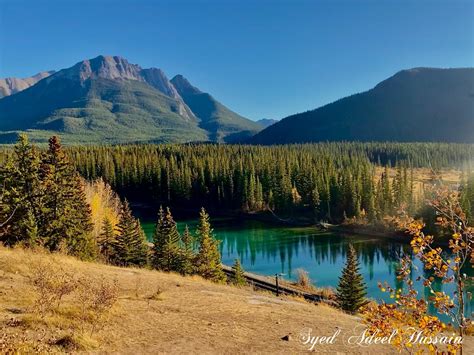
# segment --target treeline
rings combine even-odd
[[[433,181],[437,180],[434,167],[454,167],[467,166],[474,156],[473,145],[422,143],[409,144],[389,143],[323,143],[315,144],[276,146],[271,147],[228,145],[137,145],[69,147],[65,149],[73,165],[88,182],[101,178],[122,196],[136,202],[152,204],[157,210],[160,205],[193,212],[204,206],[211,211],[238,212],[257,212],[269,210],[281,217],[295,216],[313,221],[323,220],[338,223],[347,220],[370,223],[382,221],[402,207],[414,214],[418,211],[425,214],[430,211],[420,211],[424,197],[419,185],[415,184],[414,167],[433,167]],[[92,209],[93,235],[97,236],[99,232],[98,221],[102,222],[104,207],[98,209],[95,197],[89,203]],[[1,151],[7,168],[12,159],[20,159],[16,148]],[[474,205],[466,174],[463,179],[467,196],[464,203]],[[45,225],[38,214],[39,207],[34,207],[31,219],[42,229]],[[34,170],[40,168],[42,158],[34,158],[40,162],[17,163]],[[117,201],[112,209],[115,213],[106,213],[116,223],[120,216]],[[52,154],[46,150],[34,149],[39,157]],[[37,184],[43,178],[39,172],[32,183]],[[7,184],[12,174],[5,170]],[[23,171],[20,175],[27,176],[32,171]],[[86,186],[86,197],[91,195]]]
[[[461,181],[460,188],[460,202],[463,210],[466,214],[467,218],[472,226],[474,223],[474,173],[464,175]]]
[[[200,219],[195,238],[187,228],[182,236],[178,233],[176,224],[169,209],[164,210],[160,208],[153,238],[153,246],[148,245],[144,232],[138,220],[134,217],[127,201],[122,202],[112,189],[101,180],[87,183],[81,178],[65,153],[57,137],[51,137],[47,151],[40,151],[29,143],[26,135],[21,135],[11,155],[0,170],[0,178],[2,183],[0,211],[0,240],[5,246],[41,247],[54,252],[61,251],[84,259],[99,260],[121,266],[151,266],[159,270],[179,272],[184,275],[197,274],[216,282],[226,282],[226,277],[222,270],[218,242],[213,236],[208,214],[202,209],[200,215]]]
[[[404,204],[411,210],[417,209],[417,202],[414,196],[413,160],[394,160],[400,149],[406,154],[417,158],[418,163],[423,162],[423,157],[435,152],[435,148],[441,148],[428,162],[443,165],[446,158],[460,163],[469,157],[460,145],[410,144],[406,145],[390,144],[328,143],[326,144],[275,146],[271,147],[224,145],[140,145],[97,147],[70,147],[68,151],[81,174],[88,179],[102,178],[114,187],[120,194],[141,202],[152,202],[155,206],[166,205],[182,209],[195,210],[203,205],[212,210],[257,212],[267,210],[284,215],[305,215],[317,220],[339,222],[347,218],[364,218],[370,221],[380,220]],[[381,174],[376,172],[375,155],[380,162],[394,162],[396,177],[390,177],[388,169]],[[427,154],[421,150],[425,146],[432,150]]]

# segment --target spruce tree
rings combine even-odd
[[[95,239],[92,235],[93,226],[91,216],[91,209],[89,203],[88,205],[84,189],[84,182],[75,171],[73,188],[71,191],[71,199],[69,202],[69,208],[65,210],[69,217],[70,218],[69,223],[66,224],[64,230],[68,230],[70,234],[67,237],[65,245],[69,254],[74,255],[83,259],[94,259],[97,255],[97,244]]]
[[[239,259],[235,259],[235,261],[232,267],[234,273],[232,276],[231,280],[234,285],[239,286],[245,286],[247,283],[244,275],[244,271],[241,264]]]
[[[349,245],[347,253],[347,260],[338,283],[336,295],[339,306],[345,311],[354,314],[363,306],[367,303],[366,296],[366,286],[362,276],[359,271],[359,264],[356,252],[352,245]]]
[[[164,271],[178,271],[180,263],[180,248],[179,244],[180,240],[180,236],[178,232],[176,223],[173,218],[170,210],[168,207],[165,214],[160,206],[158,219],[153,237],[153,241],[154,245],[153,250],[153,266],[157,269]]]
[[[27,135],[20,134],[18,142],[14,147],[12,157],[2,166],[0,174],[0,180],[2,183],[2,189],[0,209],[0,216],[2,223],[6,224],[0,240],[11,246],[17,243],[21,243],[27,246],[42,242],[39,239],[38,225],[42,208],[42,203],[44,194],[44,190],[39,173],[41,161],[39,153],[34,146],[30,145]]]
[[[64,249],[69,253],[84,258],[93,258],[97,249],[91,236],[92,227],[90,207],[87,203],[80,177],[69,162],[57,137],[53,136],[49,141],[49,147],[43,158],[40,170],[40,175],[46,192],[43,199],[39,232],[45,240],[45,244],[51,251]]]
[[[114,260],[116,264],[124,266],[132,266],[130,265],[142,266],[146,264],[147,260],[147,249],[146,238],[137,219],[134,218],[127,201],[125,201],[123,205],[117,229],[118,234],[114,241],[113,246]]]
[[[218,247],[220,242],[213,237],[213,236],[208,214],[206,212],[204,208],[201,208],[199,223],[197,230],[197,234],[199,242],[199,250],[196,258],[197,270],[198,274],[205,278],[219,283],[223,283],[226,281],[226,277],[222,269],[221,262],[221,256]]]
[[[317,220],[319,215],[320,209],[320,197],[319,192],[317,186],[316,186],[311,190],[309,198],[309,204],[311,208],[312,211],[311,211],[314,216],[314,219]]]
[[[114,242],[115,238],[114,227],[110,219],[106,217],[103,221],[102,225],[101,232],[98,239],[98,244],[100,253],[102,254],[106,262],[110,262],[113,258],[113,254],[114,250],[113,251]]]
[[[194,273],[194,262],[196,257],[193,246],[194,242],[193,236],[190,233],[187,224],[181,238],[180,263],[178,271],[183,275],[190,275]]]

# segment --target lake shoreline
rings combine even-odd
[[[409,235],[403,232],[391,231],[380,231],[371,226],[334,224],[309,222],[308,220],[298,220],[286,221],[277,219],[273,215],[266,213],[241,213],[236,217],[249,220],[254,220],[270,224],[270,225],[294,227],[314,228],[319,231],[325,230],[333,232],[366,236],[382,237],[402,243],[409,243],[411,239]]]
[[[380,227],[367,225],[347,224],[333,224],[317,222],[308,217],[301,216],[296,218],[292,217],[288,218],[281,218],[269,211],[259,212],[225,211],[220,211],[209,209],[208,211],[211,216],[211,222],[213,218],[221,218],[262,222],[270,226],[277,227],[312,228],[316,231],[327,231],[344,234],[366,236],[382,238],[405,244],[409,244],[411,240],[411,236],[401,231],[380,230]],[[177,215],[178,219],[185,218],[195,218],[199,212],[194,210],[174,208],[173,213]],[[139,215],[142,217],[146,215],[150,216],[150,211],[155,209],[150,205],[133,203],[132,207],[136,208],[140,211]],[[435,245],[443,247],[448,245],[447,241],[435,241]],[[142,211],[146,211],[145,215]]]

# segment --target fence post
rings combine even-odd
[[[279,277],[278,273],[275,274],[276,286],[276,295],[279,296],[279,284],[278,275]]]

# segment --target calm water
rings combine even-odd
[[[303,228],[272,226],[256,221],[239,221],[227,219],[211,219],[216,237],[222,241],[220,245],[223,264],[232,265],[235,259],[239,258],[245,270],[259,274],[271,276],[281,272],[284,279],[293,280],[297,277],[297,269],[301,268],[308,272],[313,283],[317,286],[335,288],[346,258],[346,251],[349,243],[353,244],[358,253],[361,267],[361,271],[368,286],[368,293],[371,298],[378,300],[383,299],[389,301],[388,294],[380,292],[376,283],[386,281],[393,286],[400,287],[404,286],[396,278],[396,273],[398,256],[405,250],[409,251],[409,246],[379,237],[367,237],[356,235],[345,235],[319,231],[312,228]],[[191,231],[195,231],[197,220],[178,221],[178,227],[181,233],[187,223]],[[154,222],[142,223],[149,238],[153,235]],[[433,284],[433,289],[451,291],[450,285],[444,285],[439,282]],[[467,313],[469,316],[474,309],[474,299],[467,303]],[[430,293],[419,284],[419,292],[427,297]],[[474,288],[471,283],[467,291],[473,292]],[[467,272],[473,277],[472,267]],[[419,270],[424,269],[418,264]]]

